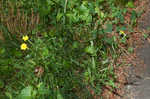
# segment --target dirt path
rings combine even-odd
[[[129,69],[131,69],[129,73],[130,77],[129,75],[128,81],[129,83],[126,87],[127,93],[128,91],[128,96],[124,99],[150,99],[150,44],[149,42],[145,42],[145,44],[143,48],[138,50],[137,54],[138,54],[139,59],[140,59],[144,61],[144,62],[143,66],[142,64],[136,64],[138,65]]]
[[[140,64],[136,64],[136,66],[131,66],[129,69],[128,73],[129,75],[128,80],[128,84],[126,85],[126,89],[127,93],[124,99],[150,99],[150,40],[145,40],[144,43],[143,47],[139,49],[138,48],[136,53],[138,58],[144,62],[144,64]],[[141,31],[147,31],[149,35],[150,33],[149,31],[150,27],[150,0],[147,2],[147,6],[146,10],[147,9],[145,14],[142,18],[142,20],[138,25],[138,29]],[[136,62],[137,63],[138,60],[135,60]]]

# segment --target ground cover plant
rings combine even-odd
[[[110,86],[113,88],[117,88],[114,83],[116,78],[113,71],[114,69],[112,60],[113,61],[120,55],[117,53],[118,45],[121,44],[125,44],[128,37],[125,32],[129,30],[131,31],[136,22],[136,18],[138,14],[134,11],[131,12],[131,23],[125,25],[125,20],[124,16],[127,12],[127,7],[134,8],[133,1],[121,0],[82,0],[84,1],[76,0],[1,0],[0,3],[0,79],[0,98],[3,99],[69,99],[87,99],[102,98],[101,95],[103,86]]]

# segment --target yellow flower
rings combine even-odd
[[[26,35],[21,38],[25,41],[26,41],[30,38]]]
[[[123,34],[124,36],[125,32],[121,30],[120,30],[120,34]]]
[[[120,31],[120,35],[126,36],[125,32],[121,30]]]
[[[26,43],[22,43],[20,47],[21,49],[22,50],[26,50],[28,47]]]

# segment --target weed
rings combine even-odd
[[[124,14],[126,13],[126,9],[124,7],[116,6],[116,2],[122,2],[118,0],[108,0],[110,1],[102,0],[93,1],[89,0],[84,1],[76,0],[11,0],[2,1],[0,3],[0,11],[3,13],[0,13],[0,37],[4,38],[0,42],[0,78],[1,76],[0,85],[0,98],[19,99],[90,99],[97,96],[101,95],[103,86],[108,86],[116,88],[115,83],[114,85],[115,79],[113,64],[111,62],[111,58],[117,58],[117,52],[119,41],[116,39],[122,40],[123,43],[126,43],[126,34],[121,27],[124,26]],[[136,14],[134,11],[131,18],[132,20],[132,25],[135,25],[136,19]],[[120,35],[124,37],[118,36],[118,31],[120,31]],[[131,3],[128,3],[128,6],[131,6]]]

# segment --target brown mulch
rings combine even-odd
[[[130,64],[131,65],[137,67],[135,66],[142,64],[144,66],[145,66],[143,61],[139,59],[137,53],[137,49],[141,48],[144,43],[143,33],[146,33],[146,31],[140,31],[138,26],[137,25],[134,29],[134,32],[126,32],[129,36],[129,40],[128,38],[127,43],[128,47],[133,47],[134,49],[133,53],[129,53],[127,50],[127,47],[124,45],[123,44],[119,46],[120,49],[124,49],[118,51],[122,53],[120,57],[117,59],[116,64],[114,64],[115,69],[114,71],[117,77],[116,82],[117,83],[115,83],[118,88],[111,92],[112,88],[108,86],[105,86],[103,91],[102,95],[104,99],[127,99],[123,96],[126,96],[126,92],[124,88],[125,86],[128,82],[127,77],[129,77],[129,76],[128,72],[130,68],[128,68]],[[142,8],[145,12],[142,14],[141,18],[138,19],[138,23],[140,23],[143,18],[146,14],[147,11],[144,9],[147,9],[147,4],[148,0],[136,0],[135,2],[136,8],[132,9],[128,9],[128,12],[125,17],[126,23],[128,23],[129,25],[130,20],[130,16],[131,16],[130,12],[131,10],[140,11]],[[140,72],[139,68],[137,71],[135,68],[135,70],[137,74],[140,73]],[[122,66],[117,66],[119,64]],[[149,42],[150,42],[150,41],[148,38]],[[142,68],[141,71],[143,70]]]

